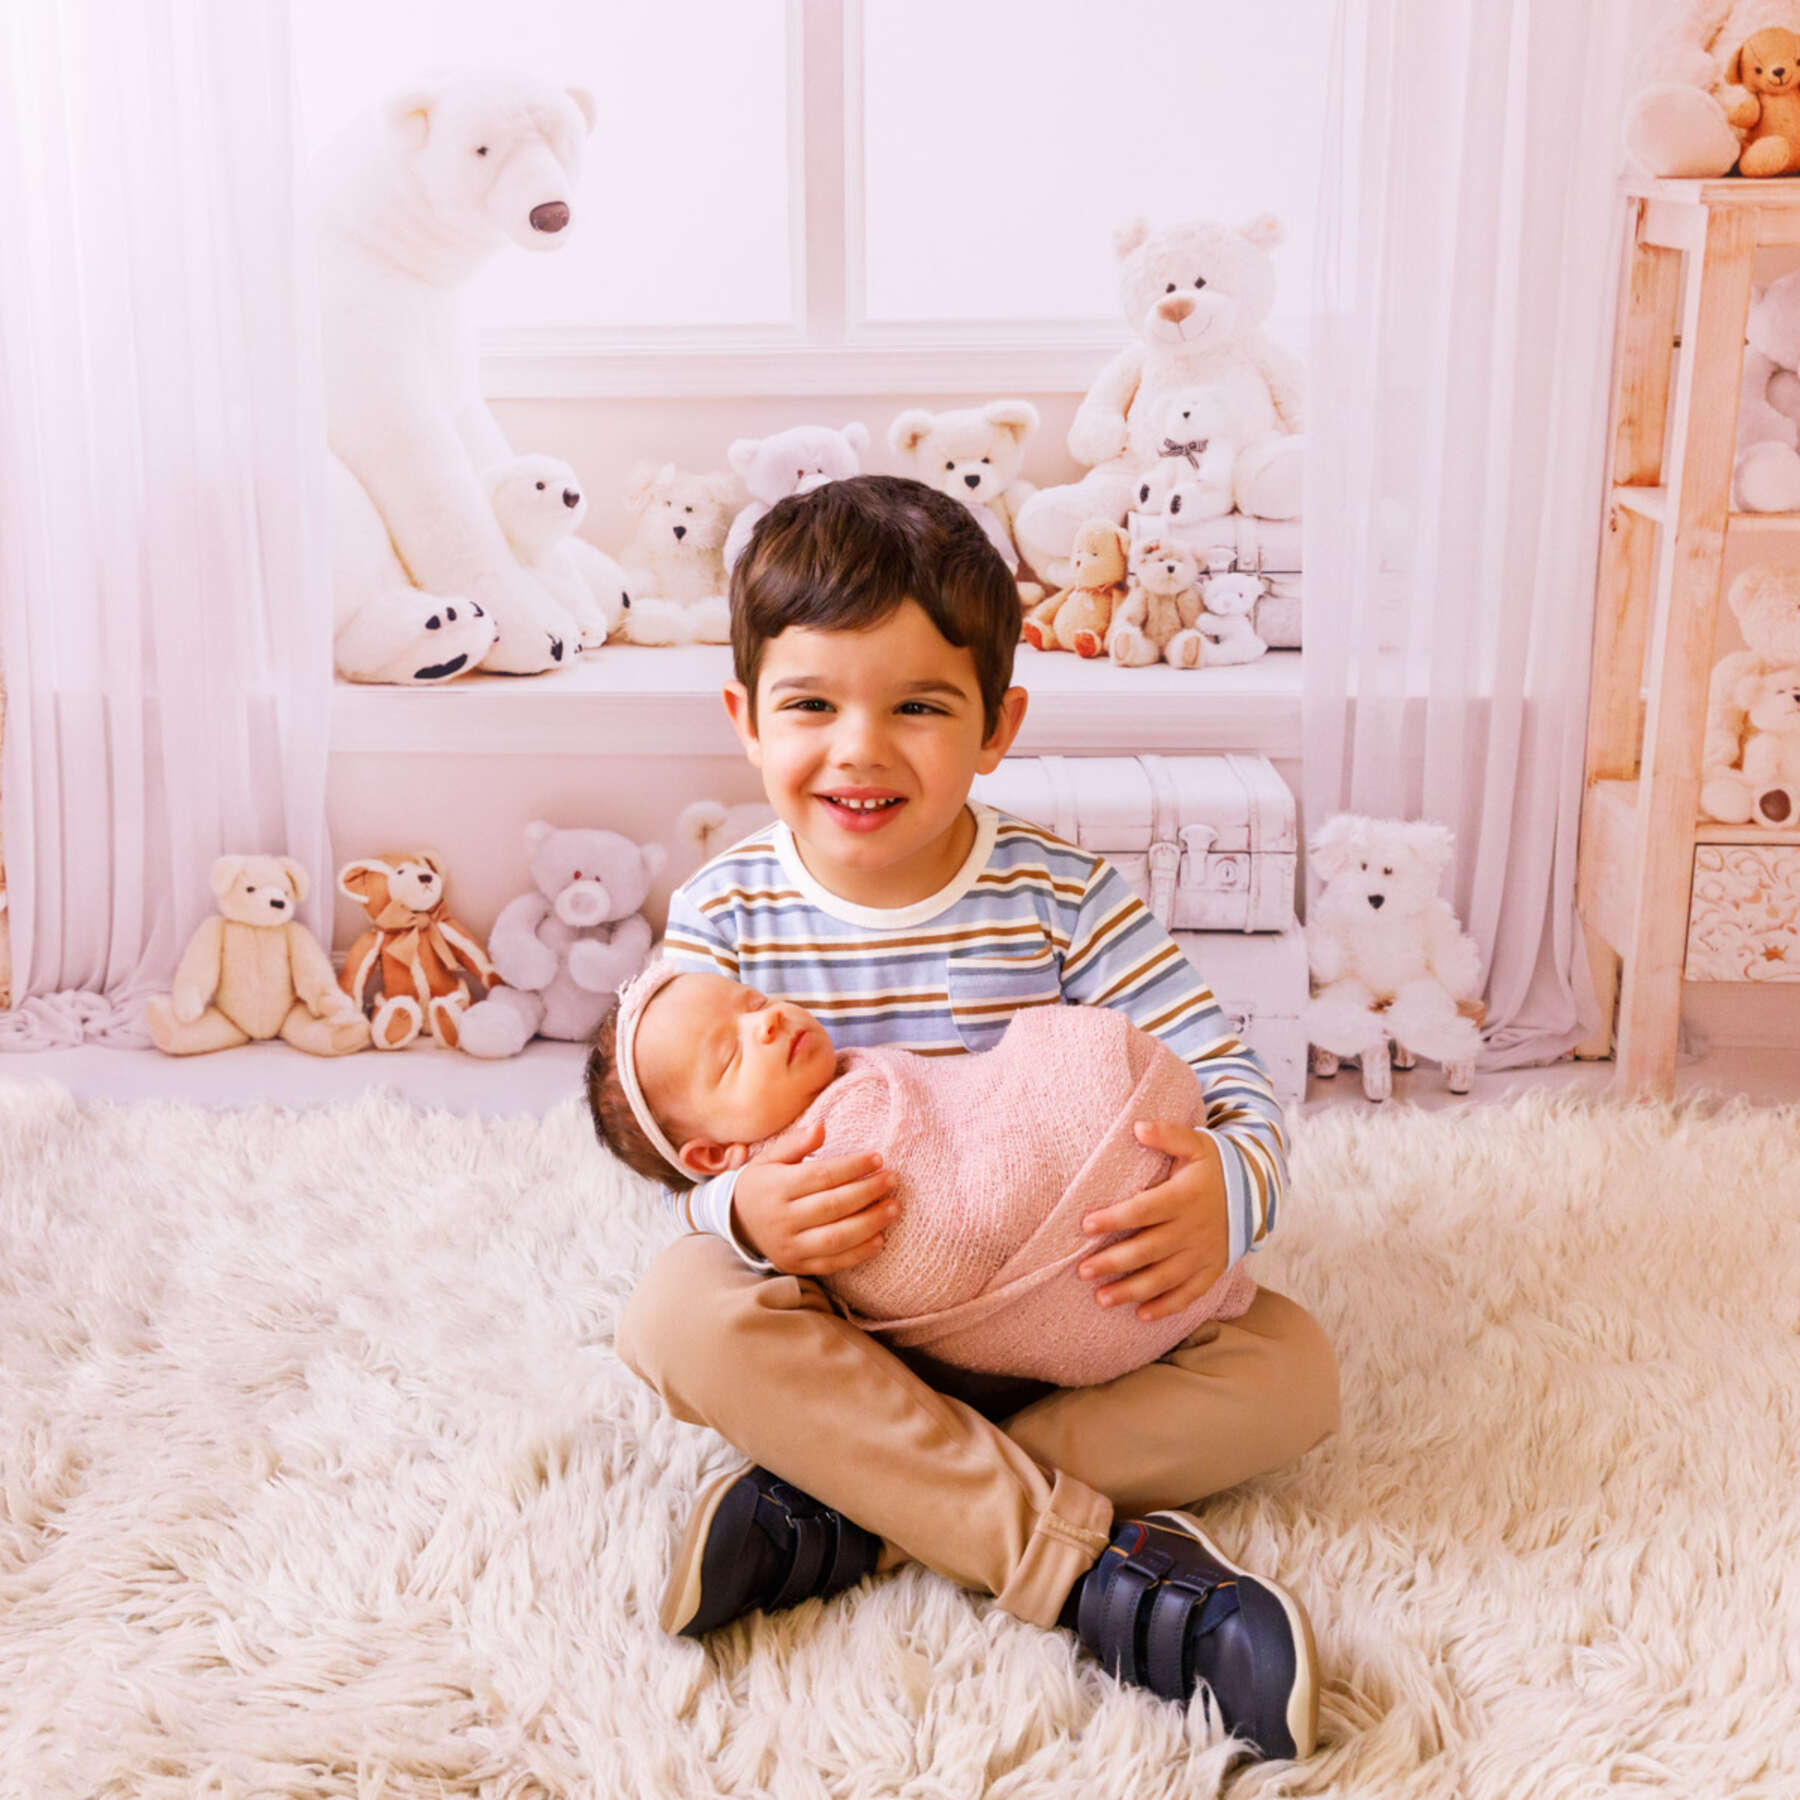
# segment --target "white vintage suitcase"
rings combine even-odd
[[[1297,841],[1294,797],[1267,759],[1250,755],[1146,757],[1014,758],[974,782],[974,797],[1037,824],[1086,849],[1103,854],[1167,929],[1280,933],[1293,923]]]
[[[1304,1099],[1307,1070],[1307,1047],[1300,1016],[1309,996],[1308,963],[1302,928],[1295,923],[1280,933],[1177,932],[1174,939],[1205,979],[1238,1036],[1256,1052],[1269,1069],[1276,1094],[1285,1105]]]
[[[1147,535],[1167,536],[1194,547],[1209,570],[1215,573],[1233,571],[1274,575],[1294,575],[1301,570],[1302,527],[1300,521],[1267,521],[1234,513],[1173,523],[1164,515],[1132,512],[1127,515],[1128,534],[1134,544]]]

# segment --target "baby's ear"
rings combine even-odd
[[[706,1179],[724,1172],[742,1167],[749,1157],[748,1146],[741,1144],[722,1144],[706,1138],[695,1138],[679,1146],[678,1155],[687,1172],[699,1179]]]

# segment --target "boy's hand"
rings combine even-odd
[[[1172,1123],[1141,1120],[1135,1127],[1138,1142],[1176,1158],[1176,1166],[1166,1182],[1085,1216],[1082,1229],[1095,1236],[1123,1230],[1132,1234],[1087,1258],[1077,1269],[1083,1279],[1126,1275],[1095,1291],[1101,1305],[1138,1302],[1138,1317],[1146,1323],[1179,1312],[1207,1291],[1227,1270],[1229,1255],[1229,1220],[1221,1151],[1210,1134]]]
[[[780,1139],[743,1167],[733,1191],[733,1221],[741,1239],[784,1274],[819,1276],[861,1264],[884,1248],[884,1229],[898,1216],[898,1206],[891,1198],[896,1180],[877,1153],[860,1154],[808,1164],[800,1161],[823,1144],[824,1126],[817,1122],[804,1133]]]

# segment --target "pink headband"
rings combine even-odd
[[[680,1160],[679,1153],[655,1119],[643,1093],[635,1067],[635,1039],[641,1019],[651,998],[683,971],[664,959],[654,960],[620,990],[615,1042],[616,1063],[621,1084],[634,1117],[662,1158],[691,1182],[693,1175]]]

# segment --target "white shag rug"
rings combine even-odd
[[[428,1116],[387,1095],[313,1114],[78,1106],[57,1087],[0,1081],[0,1795],[41,1800],[96,1796],[882,1797],[1311,1795],[1516,1800],[1604,1794],[1759,1797],[1800,1795],[1800,1113],[1545,1102],[1444,1113],[1334,1111],[1303,1125],[1283,1227],[1256,1272],[1317,1310],[1343,1359],[1345,1431],[1299,1464],[1210,1504],[1210,1528],[1245,1561],[1290,1582],[1312,1609],[1325,1674],[1321,1750],[1304,1766],[1237,1764],[1202,1716],[1111,1682],[1065,1633],[1032,1629],[916,1567],[839,1599],[730,1629],[703,1647],[659,1635],[653,1609],[690,1494],[735,1455],[710,1433],[672,1423],[610,1352],[615,1314],[667,1229],[646,1187],[601,1157],[574,1102],[541,1124]]]

